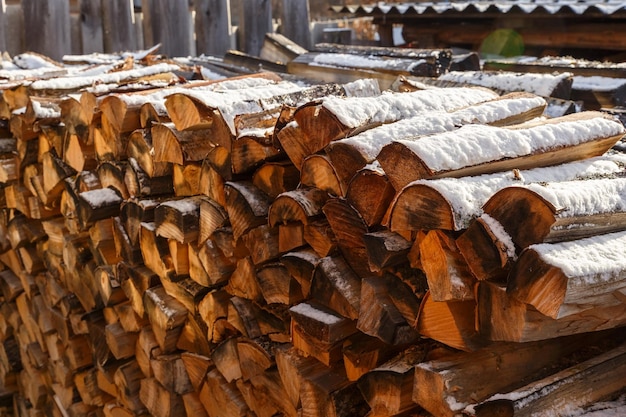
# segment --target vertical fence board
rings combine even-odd
[[[294,42],[307,49],[310,49],[311,45],[311,37],[309,24],[310,20],[309,4],[309,0],[282,0],[281,29],[282,34]]]
[[[145,0],[141,3],[144,14],[144,39],[147,44],[151,44],[162,43],[160,53],[171,57],[190,55],[191,47],[191,41],[190,37],[191,31],[191,16],[188,3],[188,0]]]
[[[218,56],[223,56],[230,47],[230,27],[231,23],[230,8],[230,0],[195,0],[195,26],[197,53]]]
[[[56,60],[61,60],[63,55],[71,52],[70,20],[69,5],[68,0],[49,0],[45,1],[35,0],[23,0],[22,4],[24,15],[24,28],[37,28],[36,32],[29,29],[26,37],[25,35],[25,49],[44,54]]]
[[[5,35],[6,49],[11,56],[16,55],[24,51],[24,46],[23,13],[21,5],[7,4],[5,16]]]
[[[134,9],[130,0],[102,0],[103,34],[104,52],[117,52],[137,49],[137,43],[135,39],[135,30],[133,24],[133,19]]]
[[[6,12],[6,7],[5,0],[0,0],[0,51],[5,51],[7,47],[6,42],[6,35],[5,24],[6,20],[5,16]]]
[[[240,50],[251,55],[258,56],[262,47],[266,33],[272,32],[272,9],[271,0],[247,0],[242,8],[242,15],[239,21]]]
[[[80,3],[81,29],[81,40],[83,53],[104,52],[103,36],[102,13],[101,0],[81,0]]]

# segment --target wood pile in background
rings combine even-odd
[[[620,391],[625,363],[624,343],[626,268],[617,260],[596,276],[574,275],[559,262],[559,251],[567,253],[570,238],[610,258],[612,247],[624,248],[624,156],[607,152],[624,135],[624,126],[603,114],[588,112],[537,122],[547,103],[531,93],[500,96],[489,89],[457,87],[381,93],[368,80],[345,85],[305,86],[267,74],[209,83],[195,88],[163,88],[140,93],[96,95],[90,92],[41,89],[23,83],[2,91],[0,259],[1,263],[0,375],[5,391],[14,394],[14,408],[20,416],[371,416],[452,416],[460,412],[487,416],[496,406],[531,413],[554,402],[554,387],[571,387],[569,403],[582,407]],[[560,207],[587,187],[612,193],[612,207]],[[567,184],[554,192],[554,200],[541,196],[538,183]],[[595,395],[571,394],[593,380]],[[526,143],[523,149],[509,149],[510,140]],[[453,146],[467,143],[467,159]],[[532,401],[521,401],[521,394],[533,392]],[[559,293],[558,304],[543,292]],[[553,263],[540,256],[551,250]],[[566,137],[551,144],[541,140]]]

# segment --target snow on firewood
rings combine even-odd
[[[200,207],[199,200],[192,198],[183,198],[185,199],[173,200],[169,200],[162,203],[159,205],[169,207],[175,210],[184,215],[187,214],[191,214],[195,212],[198,212]]]
[[[573,80],[572,89],[579,90],[606,91],[613,91],[626,86],[626,79],[622,78],[615,78],[599,76],[575,76]]]
[[[457,110],[429,112],[374,128],[348,138],[339,140],[330,144],[331,147],[337,144],[347,144],[354,147],[372,160],[378,155],[382,147],[394,140],[420,135],[426,135],[450,131],[464,124],[477,123],[486,124],[524,113],[546,104],[545,100],[538,96],[533,97],[520,97],[489,101],[473,105]]]
[[[346,98],[328,97],[323,100],[323,107],[332,113],[345,127],[354,128],[368,124],[383,123],[388,123],[414,116],[418,113],[426,111],[446,111],[459,108],[497,98],[496,93],[484,89],[464,88],[447,88],[445,89],[436,89],[422,90],[409,93],[396,93],[386,92],[376,97],[354,98]]]
[[[541,259],[548,264],[559,268],[569,279],[568,287],[583,286],[598,284],[605,284],[622,281],[623,285],[617,284],[616,290],[626,292],[626,250],[626,231],[622,231],[568,242],[538,244],[529,246],[528,250],[533,250],[539,254]]]
[[[314,320],[328,325],[332,325],[340,322],[345,319],[341,316],[331,313],[325,309],[319,308],[309,303],[304,302],[294,306],[289,309],[290,311],[300,315],[308,317]]]
[[[626,212],[626,178],[616,178],[611,180],[601,179],[595,179],[584,181],[572,181],[528,184],[523,186],[539,195],[554,206],[557,211],[557,215],[561,217],[619,212]]]
[[[121,204],[123,200],[121,196],[112,188],[102,188],[104,189],[99,189],[87,191],[80,193],[80,198],[86,202],[90,207],[94,208],[117,205]]]
[[[572,73],[548,74],[501,72],[461,71],[453,71],[438,77],[439,80],[470,84],[506,91],[525,91],[546,97],[550,96],[556,87],[565,80],[572,77]]]
[[[451,178],[446,178],[431,180],[427,179],[417,180],[409,184],[405,188],[418,184],[422,184],[434,189],[440,193],[450,205],[453,210],[455,229],[460,230],[467,228],[472,220],[481,215],[483,204],[499,190],[509,186],[527,183],[567,181],[611,175],[623,171],[626,165],[626,155],[611,155],[563,164],[557,166],[537,168],[512,172],[488,174],[473,177]]]
[[[91,86],[97,84],[118,84],[126,80],[134,79],[179,70],[180,66],[165,63],[161,63],[150,66],[123,71],[101,74],[93,76],[73,76],[49,79],[47,80],[38,80],[32,83],[30,87],[34,90],[69,90],[78,89]]]
[[[597,139],[623,135],[625,131],[623,124],[601,116],[586,120],[564,121],[559,123],[545,124],[530,128],[517,130],[495,127],[487,125],[466,125],[455,131],[425,137],[417,141],[398,141],[410,149],[434,172],[450,171],[508,158],[514,158],[529,155],[534,153],[576,145]]]

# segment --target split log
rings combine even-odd
[[[448,107],[442,110],[425,113],[380,126],[360,133],[351,137],[331,142],[325,150],[336,169],[341,182],[347,184],[357,171],[369,164],[373,163],[384,146],[394,141],[404,140],[411,141],[417,140],[421,136],[453,131],[464,125],[477,123],[498,126],[503,126],[521,123],[541,115],[544,110],[546,104],[545,100],[532,94],[522,93],[512,93],[500,97],[477,103],[468,102],[466,106],[459,108]]]
[[[510,275],[507,286],[507,292],[517,299],[533,306],[545,315],[557,319],[582,312],[591,308],[599,306],[607,307],[622,304],[626,293],[626,286],[624,279],[626,268],[621,259],[621,254],[626,243],[626,232],[618,232],[562,243],[532,245],[521,254]]]
[[[179,302],[171,296],[166,293],[163,287],[155,287],[146,290],[143,297],[146,312],[151,322],[155,337],[160,347],[164,353],[172,352],[175,348],[176,343],[179,335],[182,330],[182,326],[187,318],[187,309]]]
[[[616,348],[552,375],[531,383],[514,391],[503,394],[498,394],[473,408],[477,417],[490,416],[495,414],[519,417],[532,415],[537,412],[548,412],[561,415],[564,401],[569,407],[586,408],[599,401],[614,395],[621,390],[621,377],[626,366],[626,347],[622,345]],[[594,388],[590,392],[587,385],[589,381],[594,381]]]
[[[396,190],[400,189],[416,179],[472,176],[514,169],[524,169],[540,167],[575,161],[601,155],[618,141],[625,132],[622,125],[595,112],[584,112],[549,120],[548,122],[535,124],[523,124],[516,127],[505,128],[477,125],[466,125],[455,131],[424,137],[416,141],[396,141],[383,147],[377,158]],[[444,155],[459,155],[460,153],[469,157],[453,161]],[[518,144],[524,143],[525,150],[511,145],[512,141]],[[508,157],[503,158],[504,151]]]
[[[266,224],[251,229],[241,237],[250,255],[252,261],[256,266],[266,262],[274,260],[280,255],[279,246],[279,232],[278,227],[272,227]]]
[[[270,199],[274,199],[280,194],[289,191],[295,190],[300,181],[300,176],[297,168],[290,161],[282,161],[278,162],[267,162],[257,169],[253,175],[252,180],[254,185],[270,197]]]
[[[266,223],[269,206],[269,202],[268,197],[250,183],[246,182],[229,182],[225,184],[225,189],[227,197],[226,208],[232,226],[235,239],[237,239],[254,227],[260,226]]]
[[[114,188],[121,194],[124,199],[128,199],[130,195],[125,183],[125,174],[127,166],[127,161],[105,161],[100,163],[97,169],[97,174],[101,184],[101,188]]]
[[[328,307],[332,310],[347,318],[355,320],[359,318],[361,285],[361,279],[353,272],[345,261],[340,257],[326,257],[321,259],[315,268],[311,285],[310,294],[313,299]]]
[[[371,227],[382,224],[384,216],[391,204],[396,193],[379,164],[376,163],[371,165],[366,166],[355,173],[348,185],[345,195],[346,199],[359,213],[368,226]]]
[[[383,123],[389,123],[424,112],[440,110],[451,110],[495,98],[496,94],[485,90],[475,89],[440,89],[403,94],[398,93],[368,98],[325,98],[321,104],[315,103],[308,104],[298,108],[294,114],[294,119],[300,132],[304,137],[304,149],[298,153],[305,156],[313,154],[321,150],[332,141],[352,135],[363,129]],[[290,152],[286,150],[295,165],[300,166],[291,156]],[[281,134],[278,139],[282,142]]]
[[[296,323],[292,320],[290,333],[291,335],[291,342],[293,346],[305,355],[313,357],[321,363],[330,368],[340,367],[339,361],[343,358],[341,353],[342,345],[341,341],[333,343],[324,342],[310,335]]]
[[[359,379],[358,386],[366,401],[370,407],[372,415],[385,415],[394,416],[410,410],[418,406],[413,400],[415,366],[426,360],[428,353],[425,346],[417,345],[406,350],[395,357],[375,368]]]
[[[236,266],[233,260],[225,256],[213,240],[209,239],[199,247],[191,243],[188,248],[189,264],[189,274],[191,278],[201,285],[209,288],[221,285],[227,281],[234,271]]]
[[[571,181],[579,179],[587,179],[615,175],[623,169],[619,158],[607,155],[548,167],[512,171],[472,177],[446,178],[431,180],[417,180],[399,190],[389,210],[389,226],[393,231],[436,229],[460,231],[469,227],[474,219],[483,213],[482,207],[496,193],[506,187],[522,184],[552,181]]]
[[[129,158],[124,177],[124,183],[131,197],[139,198],[151,196],[170,195],[174,193],[174,187],[172,175],[167,175],[156,177],[149,177],[142,169],[134,158]]]
[[[156,234],[169,239],[173,239],[182,244],[186,244],[196,240],[199,232],[200,197],[190,197],[176,200],[171,200],[160,203],[154,210],[154,220],[156,227]]]
[[[104,219],[118,216],[120,211],[120,206],[123,200],[116,190],[112,188],[104,188],[96,190],[86,191],[78,194],[77,207],[77,211],[78,219],[83,229],[87,228],[95,222]]]
[[[301,189],[286,192],[279,195],[270,205],[268,215],[268,221],[270,226],[274,226],[278,224],[285,224],[298,221],[306,225],[310,219],[314,219],[322,214],[322,208],[328,199],[328,194],[320,189],[313,188]]]
[[[356,332],[355,322],[340,315],[328,308],[313,301],[297,304],[289,309],[293,321],[307,334],[324,343],[331,344],[345,339]]]
[[[336,170],[328,156],[321,154],[313,154],[304,158],[301,164],[300,172],[301,182],[302,185],[323,190],[334,196],[344,196],[347,185],[340,182]]]
[[[521,387],[525,378],[533,375],[546,366],[590,343],[589,337],[574,337],[553,339],[545,341],[520,344],[516,343],[495,344],[474,352],[463,352],[419,364],[415,368],[415,383],[413,393],[413,400],[433,415],[442,416],[453,416],[462,411],[467,405],[485,400],[497,392],[504,392]]]
[[[626,178],[605,178],[553,183],[530,184],[519,187],[507,187],[492,196],[484,205],[485,212],[499,222],[515,244],[519,251],[531,245],[544,242],[548,243],[582,238],[626,229],[626,191]]]
[[[456,349],[467,351],[474,351],[484,346],[485,342],[483,337],[476,329],[476,304],[474,300],[458,301],[442,301],[438,302],[433,300],[429,293],[426,293],[421,302],[420,309],[415,325],[420,335],[427,337],[445,344]]]
[[[184,405],[181,396],[167,390],[154,378],[149,378],[141,381],[141,386],[139,394],[142,402],[146,407],[150,413],[156,417],[172,417],[181,415],[185,415]]]
[[[173,164],[172,177],[174,190],[174,194],[179,197],[184,197],[195,196],[201,194],[201,188],[200,180],[202,169],[202,165],[199,163],[194,163],[190,162],[183,165]]]
[[[289,252],[281,256],[280,260],[282,265],[286,268],[290,276],[294,278],[300,285],[303,297],[308,298],[315,268],[321,257],[311,249],[305,249]]]
[[[200,399],[209,416],[239,417],[252,415],[242,395],[234,383],[227,383],[221,375],[216,369],[212,369],[207,374],[205,383],[203,385],[200,392]]]
[[[288,270],[280,263],[271,263],[263,266],[257,272],[257,280],[265,301],[268,304],[279,303],[277,304],[293,305],[303,300],[304,297],[301,284],[289,274]]]
[[[156,160],[155,155],[151,130],[146,128],[146,129],[137,130],[131,134],[128,140],[127,151],[128,158],[132,158],[136,161],[138,165],[150,178],[164,176],[171,174],[171,164],[167,162],[160,162]]]
[[[497,341],[523,342],[541,340],[581,333],[594,332],[624,325],[626,321],[626,307],[625,303],[609,306],[600,306],[572,315],[557,320],[546,316],[531,306],[514,298],[506,293],[506,287],[500,284],[484,281],[479,284],[477,296],[478,304],[478,322],[480,333],[490,340]]]
[[[357,328],[364,333],[378,338],[390,345],[404,345],[415,341],[420,336],[406,320],[394,303],[390,295],[390,289],[394,282],[387,277],[383,278],[379,277],[367,277],[362,280],[361,286],[360,309],[359,315],[357,323]]]
[[[421,256],[421,265],[426,277],[430,291],[430,296],[434,302],[458,300],[456,301],[470,300],[474,298],[473,292],[475,281],[456,244],[453,237],[440,230],[431,230],[419,242],[419,248]]]
[[[342,198],[334,198],[327,201],[323,208],[323,211],[336,239],[339,248],[345,259],[353,270],[362,278],[371,274],[367,260],[367,250],[364,239],[364,235],[369,232],[368,227],[358,212]]]
[[[206,157],[215,144],[209,140],[214,133],[207,129],[198,129],[181,131],[176,129],[173,124],[158,124],[151,127],[151,131],[155,162],[159,162],[163,163],[167,162],[182,165],[188,162],[201,161]]]
[[[229,221],[227,213],[223,206],[214,200],[208,197],[200,198],[200,211],[198,243],[203,244],[210,238],[214,231],[227,225]]]
[[[383,230],[379,232],[372,232],[364,234],[364,241],[367,251],[367,255],[370,271],[380,272],[387,268],[400,264],[405,262],[410,249],[413,244],[400,235],[388,230]]]

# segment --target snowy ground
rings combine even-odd
[[[585,411],[579,411],[566,415],[569,417],[622,417],[626,416],[626,394],[614,401],[597,403]]]

